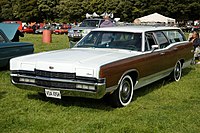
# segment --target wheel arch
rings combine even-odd
[[[123,73],[122,76],[121,76],[119,81],[118,82],[118,87],[120,83],[125,75],[129,75],[132,79],[134,85],[135,85],[139,77],[139,73],[136,69],[133,69],[129,70]]]

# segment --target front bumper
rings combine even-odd
[[[103,79],[87,78],[74,76],[73,74],[66,75],[66,73],[59,73],[43,71],[41,72],[36,71],[32,72],[22,71],[11,71],[11,80],[13,84],[22,89],[31,90],[32,90],[43,93],[45,92],[45,89],[56,90],[60,91],[62,97],[63,96],[68,96],[81,97],[99,99],[103,97],[106,93],[106,87],[105,80]]]

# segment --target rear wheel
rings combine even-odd
[[[132,79],[129,75],[125,75],[122,79],[117,90],[114,91],[114,93],[112,93],[110,99],[112,100],[110,101],[113,106],[116,107],[122,107],[126,106],[131,102],[133,95],[133,85],[134,87]]]
[[[181,79],[182,73],[182,65],[180,61],[179,60],[176,64],[172,73],[172,79],[175,81],[179,81]]]

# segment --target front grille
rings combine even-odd
[[[36,76],[39,76],[51,78],[55,78],[68,79],[75,79],[76,78],[76,74],[74,73],[68,73],[58,72],[54,72],[39,70],[35,70],[35,71]]]
[[[99,80],[95,78],[90,77],[86,77],[76,76],[76,74],[74,73],[59,72],[55,72],[40,70],[35,69],[35,71],[26,71],[22,70],[18,71],[11,71],[12,76],[12,80],[16,83],[24,84],[37,85],[35,86],[54,88],[73,89],[80,90],[87,86],[89,90],[89,87],[94,85],[97,83],[105,83],[105,80]],[[78,85],[78,89],[77,87]]]
[[[36,80],[36,85],[40,86],[49,87],[61,88],[74,89],[76,88],[76,84],[70,83],[59,82],[51,81],[40,80]]]
[[[35,76],[35,72],[33,71],[19,70],[14,70],[10,72],[13,74],[17,74],[29,76]]]

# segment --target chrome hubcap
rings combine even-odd
[[[124,82],[123,80],[122,89],[120,93],[122,102],[126,103],[126,101],[127,103],[130,98],[131,92],[131,85],[129,81],[125,80]]]
[[[177,82],[180,78],[181,76],[181,64],[179,63],[178,62],[174,71],[174,77]]]

